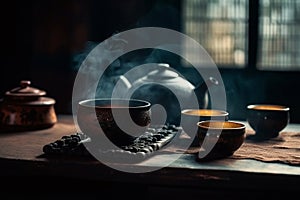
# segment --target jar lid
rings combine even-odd
[[[11,90],[6,92],[6,95],[9,96],[27,96],[34,97],[32,96],[40,97],[38,96],[43,96],[47,93],[45,91],[37,89],[38,88],[30,87],[31,82],[27,80],[23,80],[21,81],[20,82],[20,86],[15,88]]]

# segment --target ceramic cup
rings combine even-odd
[[[133,141],[137,137],[143,134],[149,126],[151,121],[151,109],[150,111],[151,104],[146,101],[135,99],[89,99],[79,102],[78,108],[77,119],[79,127],[83,133],[87,134],[92,140],[104,140],[103,136],[104,137],[108,138],[111,142],[117,146],[127,145]]]
[[[206,155],[203,157],[197,157],[197,160],[204,160],[217,159],[226,157],[231,156],[234,152],[240,148],[243,143],[245,139],[246,131],[246,125],[240,122],[230,121],[225,121],[211,120],[209,121],[202,121],[197,123],[198,128],[199,126],[198,132],[199,144],[201,147],[200,152]]]
[[[227,111],[214,109],[183,109],[181,113],[181,124],[183,129],[186,134],[190,136],[193,140],[191,144],[191,146],[199,146],[199,142],[197,134],[198,130],[197,122],[212,120],[228,121],[228,119],[229,114]]]
[[[286,127],[289,122],[290,118],[289,113],[289,107],[281,105],[263,104],[253,104],[247,106],[247,120],[252,129],[255,131],[255,135],[251,136],[249,136],[249,139],[256,139],[261,140],[273,138],[278,136],[280,131],[281,131]]]

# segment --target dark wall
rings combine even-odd
[[[18,1],[12,0],[7,5],[1,6],[2,12],[1,11],[2,31],[2,61],[0,80],[0,95],[3,96],[5,92],[13,88],[18,87],[21,80],[31,80],[32,86],[41,89],[46,90],[48,96],[52,97],[57,100],[56,109],[58,113],[66,113],[72,89],[72,75],[70,72],[70,62],[72,53],[83,47],[86,40],[86,23],[84,15],[85,11],[83,1],[60,1],[56,0],[36,1]]]
[[[18,8],[16,1],[8,1],[5,6],[1,6],[0,10],[1,30],[1,52],[0,57],[1,57],[0,80],[0,91],[2,95],[7,89],[12,87],[22,79],[28,76],[28,71],[30,60],[32,55],[32,51],[31,47],[32,45],[31,26],[32,28],[31,19],[31,12],[30,3],[29,5],[21,3],[19,4],[23,9]]]
[[[75,56],[85,50],[87,41],[92,41],[97,43],[101,42],[109,37],[114,33],[135,27],[144,26],[167,26],[170,28],[178,29],[178,20],[174,15],[170,13],[170,9],[164,10],[160,10],[160,6],[156,6],[153,14],[153,9],[157,0],[150,1],[146,0],[107,0],[103,1],[93,0],[46,0],[40,1],[36,0],[26,1],[27,2],[12,0],[7,7],[2,7],[2,9],[9,12],[2,12],[1,18],[4,23],[2,42],[3,53],[0,81],[0,95],[3,96],[6,91],[18,86],[20,81],[25,79],[31,80],[32,86],[41,89],[46,90],[48,96],[52,97],[57,100],[56,105],[56,109],[58,113],[71,113],[70,107],[73,82],[77,72],[73,70]],[[152,19],[153,16],[160,20]],[[161,2],[169,3],[167,0]]]
[[[0,93],[4,95],[4,92],[17,86],[21,79],[31,79],[33,86],[48,91],[47,95],[57,99],[56,107],[57,113],[70,113],[70,107],[73,83],[76,73],[73,68],[73,59],[75,55],[83,51],[87,41],[101,42],[113,34],[130,28],[146,26],[157,26],[180,30],[180,18],[178,14],[180,10],[180,1],[162,0],[153,1],[143,0],[112,0],[108,1],[88,0],[48,0],[36,1],[12,1],[5,7],[1,7],[2,11],[8,10],[7,14],[1,11],[2,31],[2,62],[0,80]],[[228,109],[231,118],[245,119],[246,111],[246,105],[252,103],[276,103],[291,106],[291,122],[300,122],[300,113],[298,91],[300,91],[299,72],[267,72],[227,69],[220,69],[226,89]],[[197,83],[199,77],[195,76],[192,69],[184,72],[192,83]]]

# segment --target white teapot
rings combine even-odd
[[[129,98],[136,99],[145,100],[149,102],[153,105],[158,104],[164,107],[167,115],[166,118],[166,123],[178,125],[180,124],[181,116],[181,110],[191,108],[191,105],[196,105],[191,101],[196,101],[200,108],[207,108],[209,103],[208,88],[213,85],[219,85],[218,80],[212,77],[200,84],[195,86],[170,67],[169,64],[163,63],[157,63],[154,70],[150,71],[147,75],[137,79],[131,83],[124,75],[120,76],[118,85],[123,87],[113,94],[119,98]]]

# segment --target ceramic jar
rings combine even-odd
[[[0,131],[21,131],[34,130],[48,128],[52,126],[57,122],[57,118],[54,107],[55,101],[54,99],[45,96],[46,92],[30,86],[31,82],[26,80],[20,81],[20,86],[6,92],[4,96],[0,101]]]

